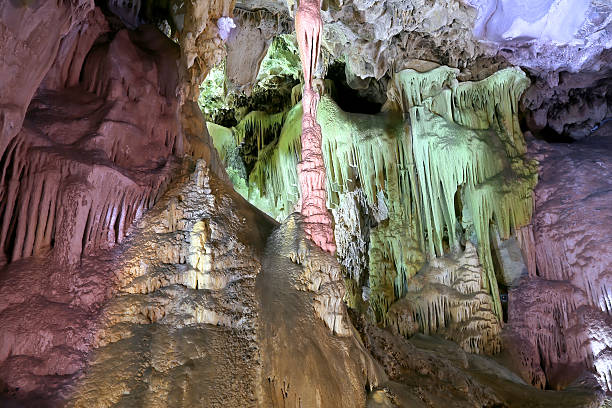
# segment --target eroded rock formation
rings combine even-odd
[[[174,97],[178,85],[176,67],[178,55],[171,42],[160,33],[145,27],[135,32],[120,31],[110,42],[100,44],[90,52],[85,62],[77,49],[71,56],[72,70],[79,62],[83,67],[80,83],[70,86],[74,79],[67,76],[58,64],[30,104],[23,128],[11,142],[5,156],[3,170],[2,230],[0,244],[8,261],[14,261],[53,247],[55,256],[66,264],[77,264],[83,251],[105,247],[121,241],[133,219],[152,204],[169,179],[173,164],[173,155],[182,153],[182,139],[179,134],[178,105]],[[84,43],[75,35],[74,44],[69,44],[70,37],[62,44],[61,51]],[[132,152],[147,151],[148,155],[135,158]],[[98,24],[86,27],[99,36]],[[156,52],[156,58],[147,57],[149,52]],[[80,119],[80,126],[73,126],[74,121]],[[54,81],[61,89],[53,89]],[[151,111],[157,113],[151,121]],[[102,15],[93,11],[103,21]]]
[[[484,271],[482,286],[493,298],[492,308],[500,320],[502,313],[491,252],[489,224],[494,221],[501,236],[507,240],[513,230],[529,223],[533,204],[531,192],[536,180],[535,164],[524,156],[526,149],[518,124],[518,98],[529,82],[521,71],[508,69],[477,83],[456,83],[457,70],[442,67],[425,74],[410,70],[396,74],[393,87],[389,88],[389,113],[382,115],[353,114],[344,112],[328,97],[323,97],[319,109],[327,174],[330,207],[337,208],[339,203],[352,203],[341,196],[357,191],[364,193],[365,206],[379,225],[370,230],[368,243],[369,261],[368,303],[379,321],[386,321],[386,313],[391,305],[406,294],[408,282],[422,266],[426,256],[433,257],[456,250],[469,239],[478,244],[480,261]],[[298,198],[297,177],[293,166],[297,163],[300,105],[296,105],[291,111],[279,117],[283,125],[278,142],[268,146],[251,174],[254,193],[269,201],[265,209],[287,214]],[[459,194],[462,204],[460,214],[455,204]],[[341,253],[349,254],[355,251],[342,248]],[[440,309],[433,314],[446,313]]]
[[[609,243],[611,239],[609,203],[610,181],[610,144],[606,139],[566,146],[532,142],[532,149],[540,164],[540,181],[536,189],[536,210],[533,221],[533,247],[538,268],[510,293],[509,323],[516,335],[524,365],[533,384],[561,388],[569,384],[586,368],[595,369],[600,383],[604,389],[610,390],[610,346],[609,334],[612,322],[610,318],[610,285],[611,281]],[[569,173],[558,169],[573,169]]]
[[[2,59],[0,66],[3,117],[2,140],[2,177],[0,181],[1,247],[3,265],[0,306],[3,331],[0,357],[3,384],[30,404],[52,405],[66,398],[65,387],[72,384],[83,368],[89,351],[93,345],[102,305],[112,295],[115,282],[113,257],[122,249],[111,249],[123,241],[132,223],[156,202],[166,188],[177,168],[184,149],[180,115],[180,48],[156,28],[147,24],[130,31],[89,2],[8,2],[1,5]],[[206,145],[195,154],[216,158],[212,145]],[[200,127],[205,125],[198,108]],[[212,169],[224,169],[212,161]]]
[[[539,0],[529,3],[506,0],[302,0],[175,0],[9,1],[0,7],[0,405],[51,406],[417,406],[599,407],[612,392],[612,319],[609,186],[610,172],[610,5],[604,1]],[[202,80],[227,55],[215,79],[215,95],[200,95]],[[220,124],[205,123],[197,98],[217,104],[204,115]],[[243,197],[280,220],[281,225],[251,206]],[[523,131],[528,128],[539,141],[524,142]],[[551,145],[541,140],[581,141],[568,145]],[[302,68],[306,87],[297,86]],[[291,34],[295,16],[297,37]]]

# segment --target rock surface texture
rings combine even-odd
[[[156,30],[148,26],[133,32],[119,31],[112,39],[98,43],[84,59],[85,50],[77,48],[91,46],[94,39],[105,32],[105,19],[97,9],[90,12],[87,22],[74,28],[76,34],[65,37],[60,47],[60,54],[68,59],[53,65],[46,79],[29,106],[23,127],[11,141],[4,155],[2,180],[0,247],[7,262],[14,261],[52,248],[54,256],[67,266],[77,264],[83,252],[110,246],[121,241],[133,219],[153,203],[170,178],[175,156],[182,153],[182,138],[179,133],[178,106],[175,96],[178,85],[177,65],[178,53],[173,43]],[[65,66],[81,75],[73,74]]]
[[[131,31],[89,2],[11,2],[0,5],[0,29],[2,34],[0,70],[2,93],[2,151],[0,187],[0,259],[4,268],[0,275],[0,321],[4,330],[0,340],[0,372],[8,390],[36,405],[52,404],[68,395],[62,390],[80,374],[94,341],[102,305],[110,298],[115,286],[114,257],[122,250],[114,247],[124,240],[133,221],[140,218],[160,197],[176,172],[184,149],[180,113],[180,49],[154,26],[144,25]],[[205,145],[196,154],[215,159],[211,145]]]
[[[612,238],[612,208],[610,204],[612,157],[612,146],[607,139],[593,139],[588,142],[554,146],[535,142],[530,145],[534,155],[540,163],[540,181],[535,191],[536,209],[532,223],[537,269],[510,293],[509,326],[518,336],[524,367],[533,384],[561,388],[573,381],[584,369],[594,369],[598,380],[604,389],[611,391],[610,377],[611,332],[612,256],[609,249]],[[558,169],[572,169],[567,172]]]
[[[117,293],[105,306],[90,365],[75,388],[67,406],[82,407],[97,407],[146,405],[152,407],[181,406],[256,406],[260,368],[257,335],[258,302],[254,288],[260,268],[266,237],[275,222],[255,212],[213,175],[203,161],[199,161],[193,170],[185,172],[151,211],[137,223],[116,265]]]

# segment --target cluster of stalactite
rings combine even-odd
[[[457,69],[441,67],[426,73],[407,70],[397,73],[390,83],[387,102],[382,113],[371,115],[343,112],[330,97],[322,96],[318,109],[318,117],[323,133],[322,149],[326,167],[328,207],[339,210],[347,195],[359,190],[369,211],[376,214],[376,224],[368,233],[368,292],[364,295],[376,320],[389,323],[388,309],[411,290],[410,282],[427,260],[449,254],[458,258],[466,244],[472,241],[477,248],[482,277],[478,281],[482,291],[459,292],[466,296],[478,297],[462,304],[463,312],[448,312],[454,307],[441,295],[430,301],[450,306],[434,308],[436,317],[424,317],[427,313],[416,313],[423,319],[445,322],[443,326],[467,321],[484,304],[490,304],[490,340],[467,339],[466,350],[497,351],[499,346],[498,334],[502,311],[492,256],[490,228],[494,225],[502,239],[507,239],[529,224],[533,206],[532,192],[537,180],[537,164],[525,156],[526,146],[518,124],[518,99],[530,82],[519,69],[505,69],[480,82],[457,82]],[[299,199],[296,166],[299,160],[302,107],[299,103],[287,112],[265,117],[258,114],[248,118],[248,128],[277,133],[281,121],[280,136],[261,150],[250,176],[251,200],[270,214],[280,219],[292,212]],[[421,331],[436,332],[425,328],[439,326],[431,322],[420,325]]]
[[[84,252],[111,246],[123,239],[133,220],[154,203],[169,181],[183,147],[179,131],[178,102],[174,97],[178,86],[177,60],[179,55],[177,47],[161,33],[149,26],[132,32],[124,30],[118,32],[111,41],[101,41],[94,46],[94,41],[110,30],[100,9],[94,9],[80,25],[75,26],[59,45],[58,58],[51,67],[28,108],[22,129],[12,138],[2,153],[0,183],[0,216],[2,223],[0,234],[0,248],[6,262],[44,253],[51,248],[62,263],[76,264]]]

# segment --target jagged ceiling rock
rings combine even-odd
[[[181,55],[181,77],[183,86],[179,96],[195,102],[199,95],[199,86],[213,66],[221,60],[225,54],[223,46],[224,42],[219,33],[218,20],[223,17],[232,17],[235,0],[216,0],[208,1],[186,0],[166,0],[162,1],[150,0],[107,0],[106,3],[109,10],[120,18],[125,25],[131,28],[135,28],[144,23],[166,23],[172,35],[180,45]]]
[[[533,85],[526,93],[522,102],[526,112],[526,124],[533,133],[550,132],[565,136],[564,140],[575,139],[581,139],[591,136],[597,128],[612,116],[612,82],[609,78],[612,74],[612,50],[606,50],[600,56],[596,66],[583,71],[574,73],[565,71],[548,73],[545,77],[536,77]]]
[[[478,17],[474,30],[475,36],[499,49],[498,54],[512,64],[527,68],[534,78],[534,86],[525,94],[523,101],[528,117],[528,126],[535,133],[553,133],[574,139],[579,139],[589,136],[593,130],[611,115],[610,90],[609,84],[612,41],[612,4],[608,1],[545,0],[525,2],[509,0],[468,0],[467,2],[478,9]]]
[[[509,65],[519,66],[529,71],[534,87],[524,95],[522,108],[527,114],[527,126],[536,134],[548,134],[553,137],[578,139],[588,136],[591,130],[611,116],[608,100],[608,86],[602,83],[610,74],[612,39],[612,5],[606,0],[540,0],[532,2],[509,0],[348,0],[335,2],[324,1],[322,14],[325,24],[323,46],[325,61],[339,60],[344,62],[347,83],[354,89],[368,89],[372,79],[382,80],[383,86],[390,74],[409,68],[424,71],[442,65],[460,68],[460,79],[479,80]],[[261,1],[242,7],[263,8],[283,18],[291,18],[295,11],[296,1]],[[322,65],[317,73],[324,76],[326,67]]]
[[[541,72],[565,70],[575,72],[597,63],[597,57],[604,50],[612,47],[612,34],[610,30],[612,22],[612,4],[604,0],[538,0],[534,1],[508,0],[466,0],[479,10],[474,32],[478,38],[496,43],[502,49],[502,53],[512,64],[526,67]]]
[[[184,14],[175,13],[175,19],[183,19],[178,38],[181,49],[181,61],[187,72],[184,81],[190,85],[185,91],[185,95],[188,99],[196,101],[199,95],[199,86],[213,66],[223,58],[224,52],[221,39],[218,35],[218,28],[215,20],[225,16],[231,16],[235,0],[221,0],[207,1],[187,0],[182,2],[179,9],[175,5],[173,9],[182,10]]]
[[[408,2],[399,0],[376,0],[372,1],[346,2],[337,10],[331,8],[323,14],[325,28],[323,46],[335,57],[345,59],[348,77],[357,77],[363,79],[371,77],[380,79],[383,75],[412,67],[406,65],[405,61],[411,59],[422,59],[446,65],[463,68],[472,63],[476,57],[485,55],[485,48],[479,45],[474,39],[471,28],[476,15],[475,10],[454,0],[439,1],[427,0],[420,0]]]
[[[236,8],[252,11],[262,9],[268,10],[274,14],[288,14],[291,9],[294,2],[293,0],[236,0]]]
[[[76,24],[62,40],[56,57],[53,63],[40,86],[45,89],[57,90],[78,85],[84,61],[95,42],[101,35],[110,31],[108,23],[101,10],[96,7],[93,11],[87,14],[86,18]]]

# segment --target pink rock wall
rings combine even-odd
[[[4,1],[0,3],[0,71],[0,155],[4,155],[9,144],[21,128],[25,113],[30,101],[56,56],[62,37],[70,31],[71,27],[80,22],[94,6],[93,0],[71,0],[67,1],[35,1],[31,2],[11,1]]]
[[[576,143],[569,145],[552,145],[536,142],[531,142],[530,151],[540,163],[540,179],[535,191],[536,207],[532,223],[533,241],[531,250],[535,253],[537,268],[530,277],[510,293],[509,326],[513,343],[521,345],[517,348],[523,359],[526,375],[535,385],[561,388],[569,384],[585,370],[593,372],[604,390],[612,390],[612,362],[609,358],[612,348],[612,216],[612,144],[601,139],[588,143]]]
[[[135,217],[151,205],[169,180],[175,156],[182,152],[176,93],[178,85],[177,62],[179,53],[177,47],[154,28],[145,26],[133,32],[123,30],[111,35],[112,41],[102,41],[89,50],[98,36],[108,31],[104,16],[96,8],[63,39],[58,57],[30,105],[22,128],[9,144],[2,160],[0,211],[0,246],[6,261],[13,261],[36,254],[51,247],[60,261],[69,264],[76,264],[84,251],[108,247],[122,240]]]
[[[33,2],[31,6],[16,9],[11,1],[0,4],[0,34],[9,40],[0,42],[0,80],[2,139],[0,155],[0,259],[0,353],[0,379],[27,401],[26,406],[52,406],[64,397],[56,392],[72,382],[83,367],[95,338],[101,308],[112,292],[115,281],[115,245],[123,240],[133,222],[161,196],[179,164],[184,149],[180,117],[178,71],[179,47],[152,26],[142,26],[136,30],[112,32],[101,10],[67,2]],[[11,26],[12,19],[21,17],[33,25]],[[7,15],[7,10],[18,15]]]

